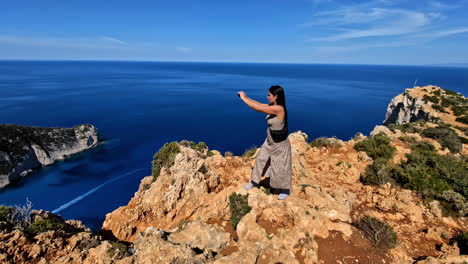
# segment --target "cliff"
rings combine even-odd
[[[0,189],[7,185],[12,181],[25,176],[32,171],[32,169],[51,164],[68,156],[96,146],[100,140],[98,133],[95,127],[91,125],[82,125],[71,128],[52,128],[30,127],[8,124],[0,125]]]
[[[293,185],[290,197],[280,202],[264,180],[261,187],[247,191],[243,188],[250,176],[259,149],[249,151],[240,157],[224,155],[201,144],[184,141],[166,144],[155,156],[153,175],[144,178],[129,203],[108,214],[99,235],[83,231],[72,233],[61,230],[29,235],[6,228],[0,234],[0,260],[36,263],[324,263],[464,263],[468,261],[468,220],[468,205],[466,201],[468,163],[466,157],[468,145],[464,139],[468,125],[450,112],[453,107],[448,107],[442,114],[428,108],[429,116],[439,116],[432,122],[422,122],[376,126],[368,137],[360,134],[348,141],[331,138],[320,138],[308,143],[308,136],[300,131],[290,134],[293,168]]]

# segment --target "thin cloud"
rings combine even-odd
[[[105,37],[91,38],[67,38],[45,37],[26,37],[22,36],[0,35],[0,44],[9,44],[27,46],[57,47],[64,48],[78,48],[97,49],[118,48],[122,48],[122,45],[128,45],[127,43],[114,38]],[[114,44],[120,44],[117,46]]]
[[[128,45],[128,43],[124,41],[114,38],[105,36],[104,36],[102,37],[101,38],[101,39],[107,41],[118,44],[124,45]]]
[[[402,42],[393,42],[385,43],[369,44],[355,45],[333,46],[327,46],[313,48],[318,52],[323,53],[341,53],[359,50],[365,50],[373,48],[377,48],[398,47],[415,45],[417,43],[413,42],[408,42],[404,41]]]
[[[422,31],[427,26],[435,19],[440,16],[435,13],[427,14],[420,12],[412,11],[401,9],[377,8],[373,8],[363,11],[348,8],[319,14],[320,18],[315,22],[318,24],[333,24],[344,28],[345,33],[341,33],[319,38],[308,38],[307,41],[337,41],[369,37],[395,36],[413,33]]]
[[[179,46],[178,47],[177,45],[176,50],[183,53],[187,53],[191,52],[192,49],[190,48]]]
[[[464,33],[468,33],[468,27],[463,27],[465,28],[448,29],[439,31],[428,32],[423,34],[419,34],[412,37],[416,38],[420,38],[433,39],[450,36],[451,35],[461,34]]]

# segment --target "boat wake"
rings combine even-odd
[[[95,192],[107,184],[117,180],[121,178],[132,174],[139,171],[143,170],[143,168],[135,170],[134,170],[118,176],[98,186],[79,196],[65,204],[64,204],[58,208],[52,211],[52,213],[56,213],[55,214],[67,208],[76,203]]]

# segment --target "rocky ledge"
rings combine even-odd
[[[128,204],[108,214],[98,236],[81,231],[70,235],[61,229],[33,235],[5,228],[0,233],[0,257],[0,261],[39,263],[266,263],[468,263],[468,204],[466,200],[468,163],[466,157],[468,145],[462,136],[468,125],[452,116],[452,126],[442,116],[434,123],[420,121],[401,125],[376,126],[369,137],[359,134],[349,142],[331,138],[320,138],[308,143],[308,135],[299,131],[288,135],[292,145],[293,179],[292,195],[284,201],[279,201],[265,178],[260,187],[247,191],[243,188],[250,176],[259,149],[252,149],[240,157],[208,149],[205,144],[184,141],[168,143],[159,150],[153,163],[153,175],[143,178],[138,190]],[[442,132],[433,137],[435,129]]]
[[[68,156],[96,146],[101,140],[95,127],[91,125],[82,125],[71,128],[57,128],[29,127],[10,124],[2,124],[0,127],[0,188],[3,188],[11,182],[25,176],[34,169],[43,166],[51,164]]]

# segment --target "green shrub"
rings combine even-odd
[[[434,147],[427,143],[422,143],[413,147],[412,153],[406,154],[407,160],[398,165],[392,166],[389,171],[390,176],[398,183],[404,187],[409,189],[414,190],[426,199],[437,199],[442,201],[441,205],[445,206],[448,209],[454,208],[459,210],[459,214],[463,214],[463,207],[459,201],[463,201],[456,195],[449,196],[451,191],[458,193],[464,197],[468,197],[468,177],[466,177],[466,171],[468,171],[468,157],[459,158],[449,155],[439,155],[434,151]],[[447,204],[448,201],[452,204]]]
[[[440,202],[442,203],[443,207],[445,210],[444,214],[446,215],[455,216],[459,216],[463,217],[468,215],[468,203],[465,198],[460,194],[451,190],[447,190],[449,191],[444,191],[439,197]]]
[[[418,120],[418,121],[410,123],[400,124],[401,125],[391,124],[387,125],[388,128],[393,132],[395,132],[395,129],[397,129],[405,133],[419,133],[423,128],[427,126],[426,122],[422,120]]]
[[[199,142],[197,145],[196,143],[192,141],[183,140],[179,142],[180,145],[186,147],[196,150],[203,153],[205,149],[209,148],[207,147],[205,142]]]
[[[47,218],[49,219],[43,219],[35,220],[26,230],[27,233],[34,235],[51,230],[56,230],[60,229],[64,227],[64,224],[52,218]]]
[[[393,156],[396,149],[390,145],[391,141],[385,134],[382,133],[375,135],[355,144],[354,148],[358,151],[362,151],[366,152],[368,156],[369,156],[375,160],[379,158],[383,158],[389,160]]]
[[[233,155],[233,153],[228,151],[226,151],[224,155],[226,157],[232,157]]]
[[[252,157],[255,153],[256,153],[257,149],[256,147],[252,147],[252,148],[245,151],[244,154],[243,153],[241,157],[246,158]]]
[[[436,150],[436,148],[431,143],[427,142],[420,142],[415,145],[411,147],[411,149],[413,152],[416,151],[422,151],[435,152]]]
[[[160,174],[160,170],[164,167],[167,168],[173,165],[175,160],[176,155],[180,152],[180,148],[177,142],[170,142],[172,143],[167,143],[154,155],[152,163],[152,171],[153,181],[154,181],[158,178]]]
[[[440,100],[439,99],[438,97],[434,96],[432,96],[424,95],[424,99],[426,99],[426,100],[435,104],[438,104]]]
[[[130,255],[128,252],[127,246],[125,243],[121,242],[115,242],[111,241],[111,246],[107,251],[108,256],[114,259],[121,259],[125,257]]]
[[[358,134],[357,132],[353,138],[354,141],[358,141],[364,138],[362,134],[363,133],[358,132]]]
[[[453,91],[448,89],[442,89],[445,91],[446,95],[458,96],[462,96],[456,92]]]
[[[0,206],[0,221],[4,221],[6,222],[10,221],[11,213],[12,213],[12,209],[13,208],[1,205]]]
[[[456,121],[464,124],[468,124],[468,115],[464,115],[464,116],[456,118]]]
[[[417,143],[417,141],[415,137],[409,136],[402,136],[397,139],[400,139],[402,141],[406,143],[413,144]]]
[[[452,106],[451,108],[455,116],[459,117],[467,114],[467,111],[468,107],[464,106],[460,106],[456,105],[458,106]]]
[[[337,148],[341,147],[341,145],[337,140],[336,138],[334,138],[320,137],[316,139],[309,144],[312,147],[326,147]]]
[[[248,205],[248,193],[247,195],[243,195],[235,193],[232,193],[229,197],[230,206],[231,218],[230,218],[232,226],[236,229],[237,225],[243,216],[250,212],[252,208]]]
[[[434,109],[442,113],[448,113],[443,106],[441,106],[437,104],[433,104],[432,107]]]
[[[457,243],[460,250],[460,254],[463,255],[468,255],[468,232],[462,232],[464,233],[460,233],[455,236],[455,240]]]
[[[434,90],[432,93],[436,96],[440,97],[441,95],[441,90]]]
[[[388,182],[392,182],[392,178],[390,176],[388,172],[387,165],[388,161],[384,158],[377,158],[374,162],[366,167],[365,174],[360,176],[360,180],[363,184],[368,185],[379,185],[384,184]]]
[[[443,147],[448,148],[451,152],[456,153],[460,152],[462,149],[462,145],[461,141],[458,136],[451,128],[439,126],[440,127],[432,128],[428,128],[422,131],[421,134],[425,137],[431,138],[437,140]]]
[[[215,154],[211,151],[208,151],[207,153],[207,157],[210,157],[214,155]]]
[[[394,231],[392,227],[376,218],[366,215],[357,222],[354,223],[359,229],[363,231],[366,237],[373,242],[374,246],[384,248],[395,248],[397,241],[397,235]]]

